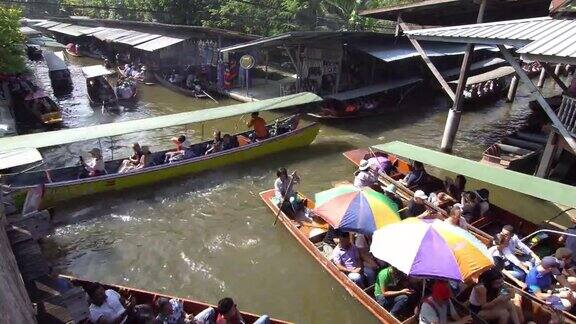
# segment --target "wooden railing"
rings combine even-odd
[[[563,95],[562,102],[558,111],[558,117],[562,123],[571,134],[572,136],[576,137],[576,98],[570,97],[572,96]]]

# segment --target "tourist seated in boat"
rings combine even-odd
[[[203,324],[208,324],[213,323],[216,319],[216,311],[213,307],[209,307],[194,316],[191,314],[187,314],[184,310],[182,301],[175,298],[169,299],[161,296],[156,302],[156,307],[158,313],[153,324],[182,324],[186,323]]]
[[[347,275],[349,279],[361,287],[371,286],[375,280],[375,270],[370,267],[364,267],[361,253],[355,245],[351,241],[349,233],[341,233],[338,244],[334,249],[332,254],[331,259],[338,269]]]
[[[217,315],[215,324],[236,324],[245,323],[242,317],[241,313],[237,307],[237,305],[231,297],[227,297],[222,299],[218,302],[217,311],[216,309]],[[252,323],[257,324],[266,324],[270,323],[270,319],[268,315],[261,315],[257,320]]]
[[[355,114],[359,109],[358,105],[355,102],[351,101],[345,105],[345,106],[344,110],[345,114]]]
[[[254,112],[251,114],[251,118],[248,122],[246,127],[251,128],[254,130],[254,138],[257,140],[263,140],[269,137],[268,128],[267,130],[266,121],[261,117],[260,117],[258,112]]]
[[[390,184],[384,188],[383,193],[383,194],[391,200],[396,204],[399,211],[403,208],[403,204],[404,206],[402,199],[397,195],[396,190],[397,192],[397,188],[394,184]]]
[[[486,215],[490,208],[489,197],[489,192],[487,189],[483,188],[474,192],[476,196],[476,203],[478,204],[479,208],[480,216],[484,217]]]
[[[462,215],[462,210],[458,204],[451,207],[448,216],[445,220],[445,222],[450,224],[461,228],[466,230],[468,228],[468,224],[465,219]]]
[[[514,232],[513,226],[509,225],[505,225],[500,232],[508,242],[508,248],[513,252],[518,255],[521,260],[529,262],[533,265],[541,261],[539,256],[530,249],[526,244],[522,242],[519,238]]]
[[[362,160],[359,165],[358,169],[355,173],[354,181],[353,182],[354,186],[358,188],[368,187],[372,187],[377,186],[378,178],[374,170],[371,169],[368,160]]]
[[[569,249],[565,247],[559,247],[555,252],[554,256],[558,261],[560,265],[559,271],[566,276],[576,276],[576,264],[573,260],[573,252]]]
[[[479,282],[472,290],[469,299],[469,307],[470,311],[478,316],[482,319],[488,322],[496,322],[502,324],[512,323],[517,324],[521,323],[519,312],[512,301],[514,294],[504,288],[504,280],[501,273],[496,269],[490,269],[481,274],[479,278]]]
[[[89,314],[89,319],[91,323],[99,324],[110,323],[137,323],[151,314],[151,307],[148,305],[136,305],[133,299],[126,300],[121,297],[119,293],[111,289],[106,289],[98,283],[91,283],[88,287],[84,287],[90,299]]]
[[[281,207],[282,212],[290,218],[294,218],[297,212],[301,209],[302,205],[297,193],[294,189],[294,186],[300,182],[300,178],[296,172],[292,173],[294,174],[290,176],[285,168],[282,167],[277,170],[276,174],[277,178],[274,183],[275,194],[275,198],[278,206],[284,201],[284,203]]]
[[[431,214],[428,210],[425,202],[427,201],[428,197],[422,190],[416,190],[414,194],[413,198],[409,200],[406,208],[402,214],[403,219],[404,218],[412,217],[425,218]]]
[[[206,155],[213,153],[216,153],[222,151],[222,143],[223,141],[220,130],[215,130],[213,134],[213,139],[211,144],[209,144],[205,154]]]
[[[80,175],[80,178],[93,177],[102,175],[106,174],[105,168],[105,164],[100,149],[94,148],[88,152],[92,156],[86,163],[81,155],[80,157],[80,162],[83,167],[83,169]]]
[[[459,315],[451,300],[452,293],[449,284],[445,281],[437,280],[432,284],[431,295],[424,298],[421,304],[418,315],[420,324],[443,324],[450,323],[457,324],[472,323],[472,319],[470,315],[463,317]]]
[[[197,80],[196,75],[190,71],[189,71],[186,77],[185,83],[187,88],[190,89],[195,89],[195,85]]]
[[[224,134],[222,138],[222,150],[226,150],[235,148],[239,146],[238,138],[236,136],[232,136],[229,134]]]
[[[411,303],[416,296],[415,290],[405,287],[406,286],[401,284],[407,279],[406,275],[389,265],[388,267],[381,269],[378,273],[374,287],[374,296],[377,302],[393,316],[397,318],[408,311]]]
[[[118,85],[116,90],[118,98],[122,99],[126,99],[131,98],[134,94],[134,85],[130,79],[126,78],[124,79],[119,79]]]
[[[133,164],[129,165],[121,171],[118,172],[120,173],[124,173],[141,169],[145,168],[151,165],[153,161],[152,160],[152,155],[150,150],[148,146],[142,146],[141,150],[141,154],[137,164]]]
[[[68,291],[73,288],[74,288],[73,284],[66,278],[60,277],[58,272],[56,271],[54,267],[50,266],[48,268],[48,277],[49,287],[50,287],[62,294]]]
[[[566,279],[561,273],[559,269],[561,264],[552,256],[543,257],[540,263],[529,271],[525,279],[525,283],[528,291],[533,294],[538,298],[545,300],[553,295],[551,291],[554,287],[555,279],[559,282],[566,286],[568,286]]]
[[[190,145],[187,140],[185,135],[181,135],[178,137],[174,137],[170,140],[176,145],[175,149],[165,153],[165,156],[164,163],[168,163],[180,160],[184,158],[185,153],[185,149],[189,147]]]
[[[530,270],[531,264],[527,262],[523,262],[515,255],[513,251],[509,249],[506,237],[499,233],[495,235],[492,243],[493,245],[487,250],[492,257],[497,268],[505,272],[515,278],[521,281],[525,280],[526,275]]]
[[[415,187],[423,184],[426,180],[427,174],[422,163],[418,161],[414,161],[413,165],[412,170],[408,172],[404,178],[399,181],[408,187]]]
[[[135,142],[137,143],[133,143],[132,147],[133,153],[128,159],[123,160],[121,165],[118,171],[118,173],[122,173],[126,171],[128,169],[130,169],[134,167],[140,163],[140,159],[142,156],[142,150],[139,143]]]
[[[563,288],[559,289],[557,293],[550,297],[546,298],[546,303],[556,310],[566,311],[574,315],[576,312],[576,277],[571,276],[566,279],[568,287]]]
[[[481,208],[480,203],[476,194],[470,191],[462,192],[461,206],[462,204],[462,215],[470,225],[481,217]]]

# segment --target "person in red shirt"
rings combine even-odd
[[[227,297],[222,299],[218,302],[217,311],[218,314],[216,320],[216,324],[243,324],[245,323],[240,312],[237,307],[232,298]],[[254,324],[269,324],[270,320],[268,315],[263,315],[255,321]]]
[[[247,127],[252,127],[254,130],[256,138],[260,140],[265,139],[268,137],[268,130],[266,126],[266,123],[264,119],[260,117],[258,112],[253,112],[251,115],[251,120],[247,123]]]

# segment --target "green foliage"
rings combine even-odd
[[[361,10],[402,4],[419,0],[62,0],[62,7],[67,9],[66,4],[79,6],[86,5],[103,7],[107,9],[91,8],[72,8],[68,7],[71,14],[84,15],[100,18],[154,21],[167,23],[197,25],[222,28],[246,33],[267,36],[294,30],[376,30],[385,26],[381,21],[357,15]]]
[[[23,54],[23,36],[19,29],[20,25],[19,20],[21,17],[21,11],[18,9],[0,6],[0,72],[5,73],[16,73],[21,72],[25,69]]]

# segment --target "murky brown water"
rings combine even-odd
[[[65,223],[47,240],[52,252],[59,250],[54,257],[57,268],[79,277],[141,288],[215,303],[222,296],[233,296],[243,309],[301,323],[370,323],[376,320],[327,274],[299,245],[282,226],[273,227],[273,216],[258,197],[258,193],[272,186],[275,169],[282,166],[298,170],[303,180],[298,190],[308,194],[329,188],[333,182],[351,178],[353,169],[340,154],[346,150],[397,139],[435,149],[439,145],[448,106],[442,99],[413,105],[400,114],[333,125],[324,125],[318,138],[310,147],[296,152],[288,152],[267,158],[124,193],[71,203],[58,209],[57,218]],[[98,63],[87,59],[73,59],[71,67],[75,88],[72,98],[61,100],[66,127],[76,127],[100,123],[142,118],[216,106],[213,102],[185,97],[158,86],[141,86],[138,104],[118,114],[93,110],[88,104],[80,66]],[[506,133],[523,126],[529,116],[526,93],[521,88],[514,106],[501,101],[490,107],[464,114],[455,151],[458,155],[478,159],[485,147]],[[117,140],[116,146],[129,146],[135,140],[156,148],[168,146],[168,137],[183,131],[196,141],[201,137],[199,124],[187,128],[162,130],[140,134],[129,134]],[[64,148],[51,149],[45,152],[52,165],[74,164],[79,150],[88,150],[97,142],[74,144]],[[206,123],[205,133],[216,127],[232,133],[239,127],[237,119]],[[40,63],[33,66],[49,89],[46,66]],[[497,202],[511,201],[508,196],[492,194]],[[114,151],[115,156],[129,153],[126,147]],[[515,195],[511,203],[525,207],[534,205],[517,204]],[[551,217],[552,210],[547,210],[542,215]],[[232,104],[231,100],[221,100],[220,104]],[[279,114],[264,114],[269,119]]]

